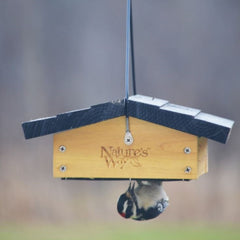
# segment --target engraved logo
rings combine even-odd
[[[129,165],[133,167],[141,167],[142,165],[140,159],[148,157],[150,148],[130,148],[126,149],[119,147],[107,146],[109,147],[103,146],[101,146],[101,158],[103,158],[104,159],[106,163],[108,168],[114,168],[118,167],[122,169],[127,165]]]

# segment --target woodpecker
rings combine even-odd
[[[140,221],[152,219],[160,215],[165,209],[169,203],[169,199],[167,195],[162,186],[162,181],[158,180],[148,180],[150,181],[137,180],[138,185],[135,189],[135,181],[132,185],[131,181],[126,192],[120,196],[117,204],[117,208],[118,212],[122,217]]]

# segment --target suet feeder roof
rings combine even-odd
[[[140,95],[133,95],[127,100],[126,107],[124,99],[113,101],[92,106],[89,108],[63,113],[56,116],[33,120],[22,124],[26,140],[28,139],[69,130],[100,122],[123,116],[127,116],[135,118],[160,125],[200,137],[204,137],[222,143],[227,143],[234,121],[206,113],[205,113],[200,110],[170,103],[166,100]],[[124,112],[126,108],[128,112]]]

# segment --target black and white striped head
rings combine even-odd
[[[117,208],[118,212],[122,217],[127,218],[132,218],[136,213],[136,201],[134,191],[135,184],[133,183],[132,187],[130,182],[130,184],[128,189],[125,193],[120,196],[117,204]]]

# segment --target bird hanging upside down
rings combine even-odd
[[[123,194],[119,198],[117,206],[118,213],[123,217],[141,221],[142,220],[147,220],[152,219],[160,215],[165,209],[168,205],[169,198],[168,197],[162,186],[162,181],[158,180],[148,180],[150,181],[137,180],[138,185],[135,189],[135,181],[132,185],[130,181],[128,190]]]

